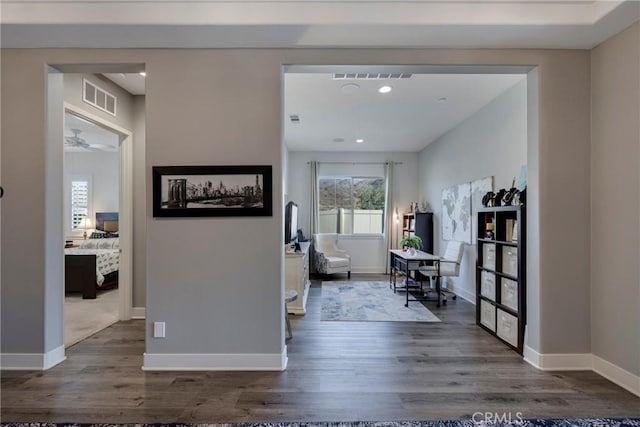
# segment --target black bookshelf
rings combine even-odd
[[[479,209],[476,220],[478,233],[476,252],[476,323],[485,330],[500,339],[517,352],[523,354],[526,319],[526,211],[524,206],[499,206]],[[492,238],[487,236],[488,224],[493,224],[494,229]]]

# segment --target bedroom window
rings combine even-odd
[[[319,181],[319,233],[334,233],[354,235],[379,235],[383,233],[385,197],[385,177],[337,176],[320,176]]]
[[[90,179],[86,177],[84,178],[73,178],[71,182],[71,230],[79,230],[79,226],[82,218],[89,216],[90,208]]]

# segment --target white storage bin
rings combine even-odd
[[[483,252],[482,256],[483,262],[483,267],[488,269],[495,270],[495,244],[491,243],[492,244],[483,244],[482,247]]]
[[[483,271],[481,273],[481,295],[491,299],[491,300],[495,301],[496,299],[495,274]]]
[[[502,248],[502,272],[510,275],[516,277],[518,276],[518,248],[506,246]]]
[[[511,308],[516,311],[518,310],[518,282],[509,279],[503,278],[501,280],[501,303]]]
[[[497,335],[505,341],[516,347],[518,346],[518,321],[516,317],[500,309],[497,309]]]
[[[481,299],[481,316],[480,320],[481,324],[495,332],[496,330],[496,308],[490,303]]]

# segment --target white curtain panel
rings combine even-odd
[[[310,181],[311,185],[310,193],[309,216],[310,236],[318,232],[319,218],[319,162],[315,161],[310,161],[310,171],[311,177]]]
[[[385,244],[388,253],[389,249],[393,249],[394,244],[393,239],[393,228],[395,224],[393,204],[393,185],[394,163],[393,161],[388,161],[385,166],[386,189],[385,206],[385,212],[386,218],[384,234]],[[385,262],[385,273],[389,275],[389,263]]]

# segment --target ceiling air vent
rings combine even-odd
[[[289,116],[292,124],[298,124],[300,123],[300,119],[298,115],[294,114],[293,114]]]
[[[333,73],[333,80],[349,80],[353,79],[358,80],[372,80],[395,79],[407,79],[412,77],[412,74],[408,73]]]
[[[86,79],[83,79],[83,100],[87,103],[98,109],[106,112],[116,117],[116,104],[117,100],[115,96],[100,88]]]

